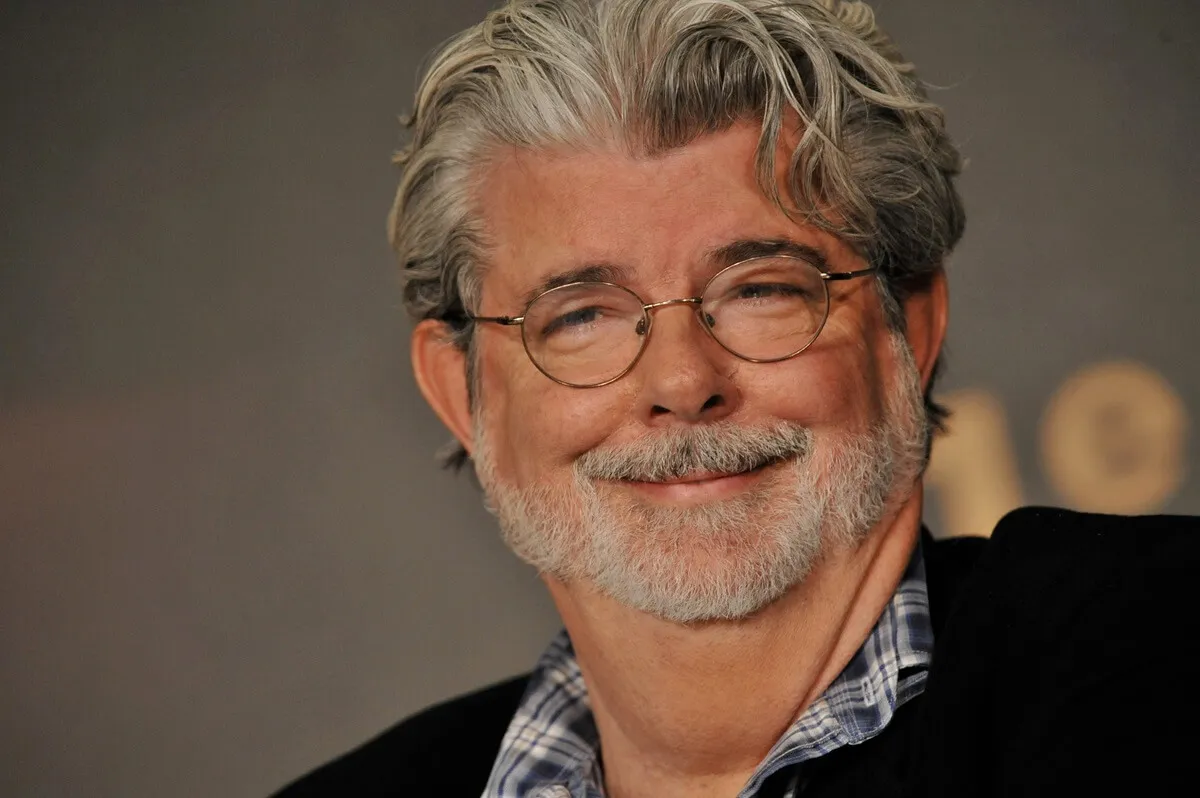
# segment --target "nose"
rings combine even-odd
[[[685,300],[675,300],[652,305],[648,342],[636,369],[641,385],[640,405],[647,423],[658,424],[680,421],[690,423],[720,420],[735,410],[740,397],[732,377],[733,359],[707,332],[698,317],[698,304]]]

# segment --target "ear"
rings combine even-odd
[[[906,336],[922,379],[922,387],[927,389],[938,357],[942,348],[948,323],[948,295],[945,271],[940,267],[932,278],[929,286],[926,290],[915,292],[906,298],[904,305],[906,320]]]
[[[467,353],[451,343],[445,323],[429,319],[419,322],[413,333],[411,343],[411,358],[417,383],[425,399],[440,419],[464,448],[471,454],[473,447],[473,429],[467,378]]]

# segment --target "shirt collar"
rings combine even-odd
[[[821,756],[845,745],[860,743],[878,734],[889,723],[896,709],[923,690],[932,655],[933,641],[923,557],[918,544],[897,589],[862,646],[826,691],[803,712],[772,748],[738,797],[754,797],[764,780],[782,768]],[[559,632],[541,657],[520,704],[506,732],[483,798],[603,798],[599,741],[584,680],[566,631]]]

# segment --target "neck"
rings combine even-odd
[[[681,626],[620,605],[585,585],[546,580],[571,637],[588,689],[602,745],[606,792],[614,798],[736,795],[777,740],[803,711],[828,688],[867,638],[902,577],[920,532],[921,494],[919,487],[898,510],[883,521],[855,548],[828,552],[802,582],[756,615],[743,620]]]

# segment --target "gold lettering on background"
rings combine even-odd
[[[1068,378],[1050,401],[1043,416],[1039,435],[1042,464],[1047,480],[1069,506],[1081,510],[1126,514],[1148,513],[1160,510],[1184,481],[1184,446],[1188,418],[1183,401],[1162,376],[1141,363],[1117,361],[1088,366]]]
[[[1139,514],[1160,511],[1182,485],[1186,473],[1185,446],[1189,422],[1185,404],[1169,383],[1158,373],[1140,362],[1114,361],[1087,366],[1069,377],[1051,397],[1040,422],[1039,441],[1042,469],[1048,482],[1067,506],[1077,510],[1121,514]],[[942,515],[939,536],[988,536],[1002,515],[1024,504],[1022,483],[1003,405],[994,394],[973,388],[952,393],[942,400],[951,412],[947,432],[937,438],[925,479],[926,485],[936,491]]]
[[[1021,483],[1003,406],[995,396],[980,390],[963,390],[941,398],[951,412],[946,433],[937,439],[925,479],[926,483],[937,490],[942,516],[938,537],[988,536],[1003,515],[1023,504]]]

